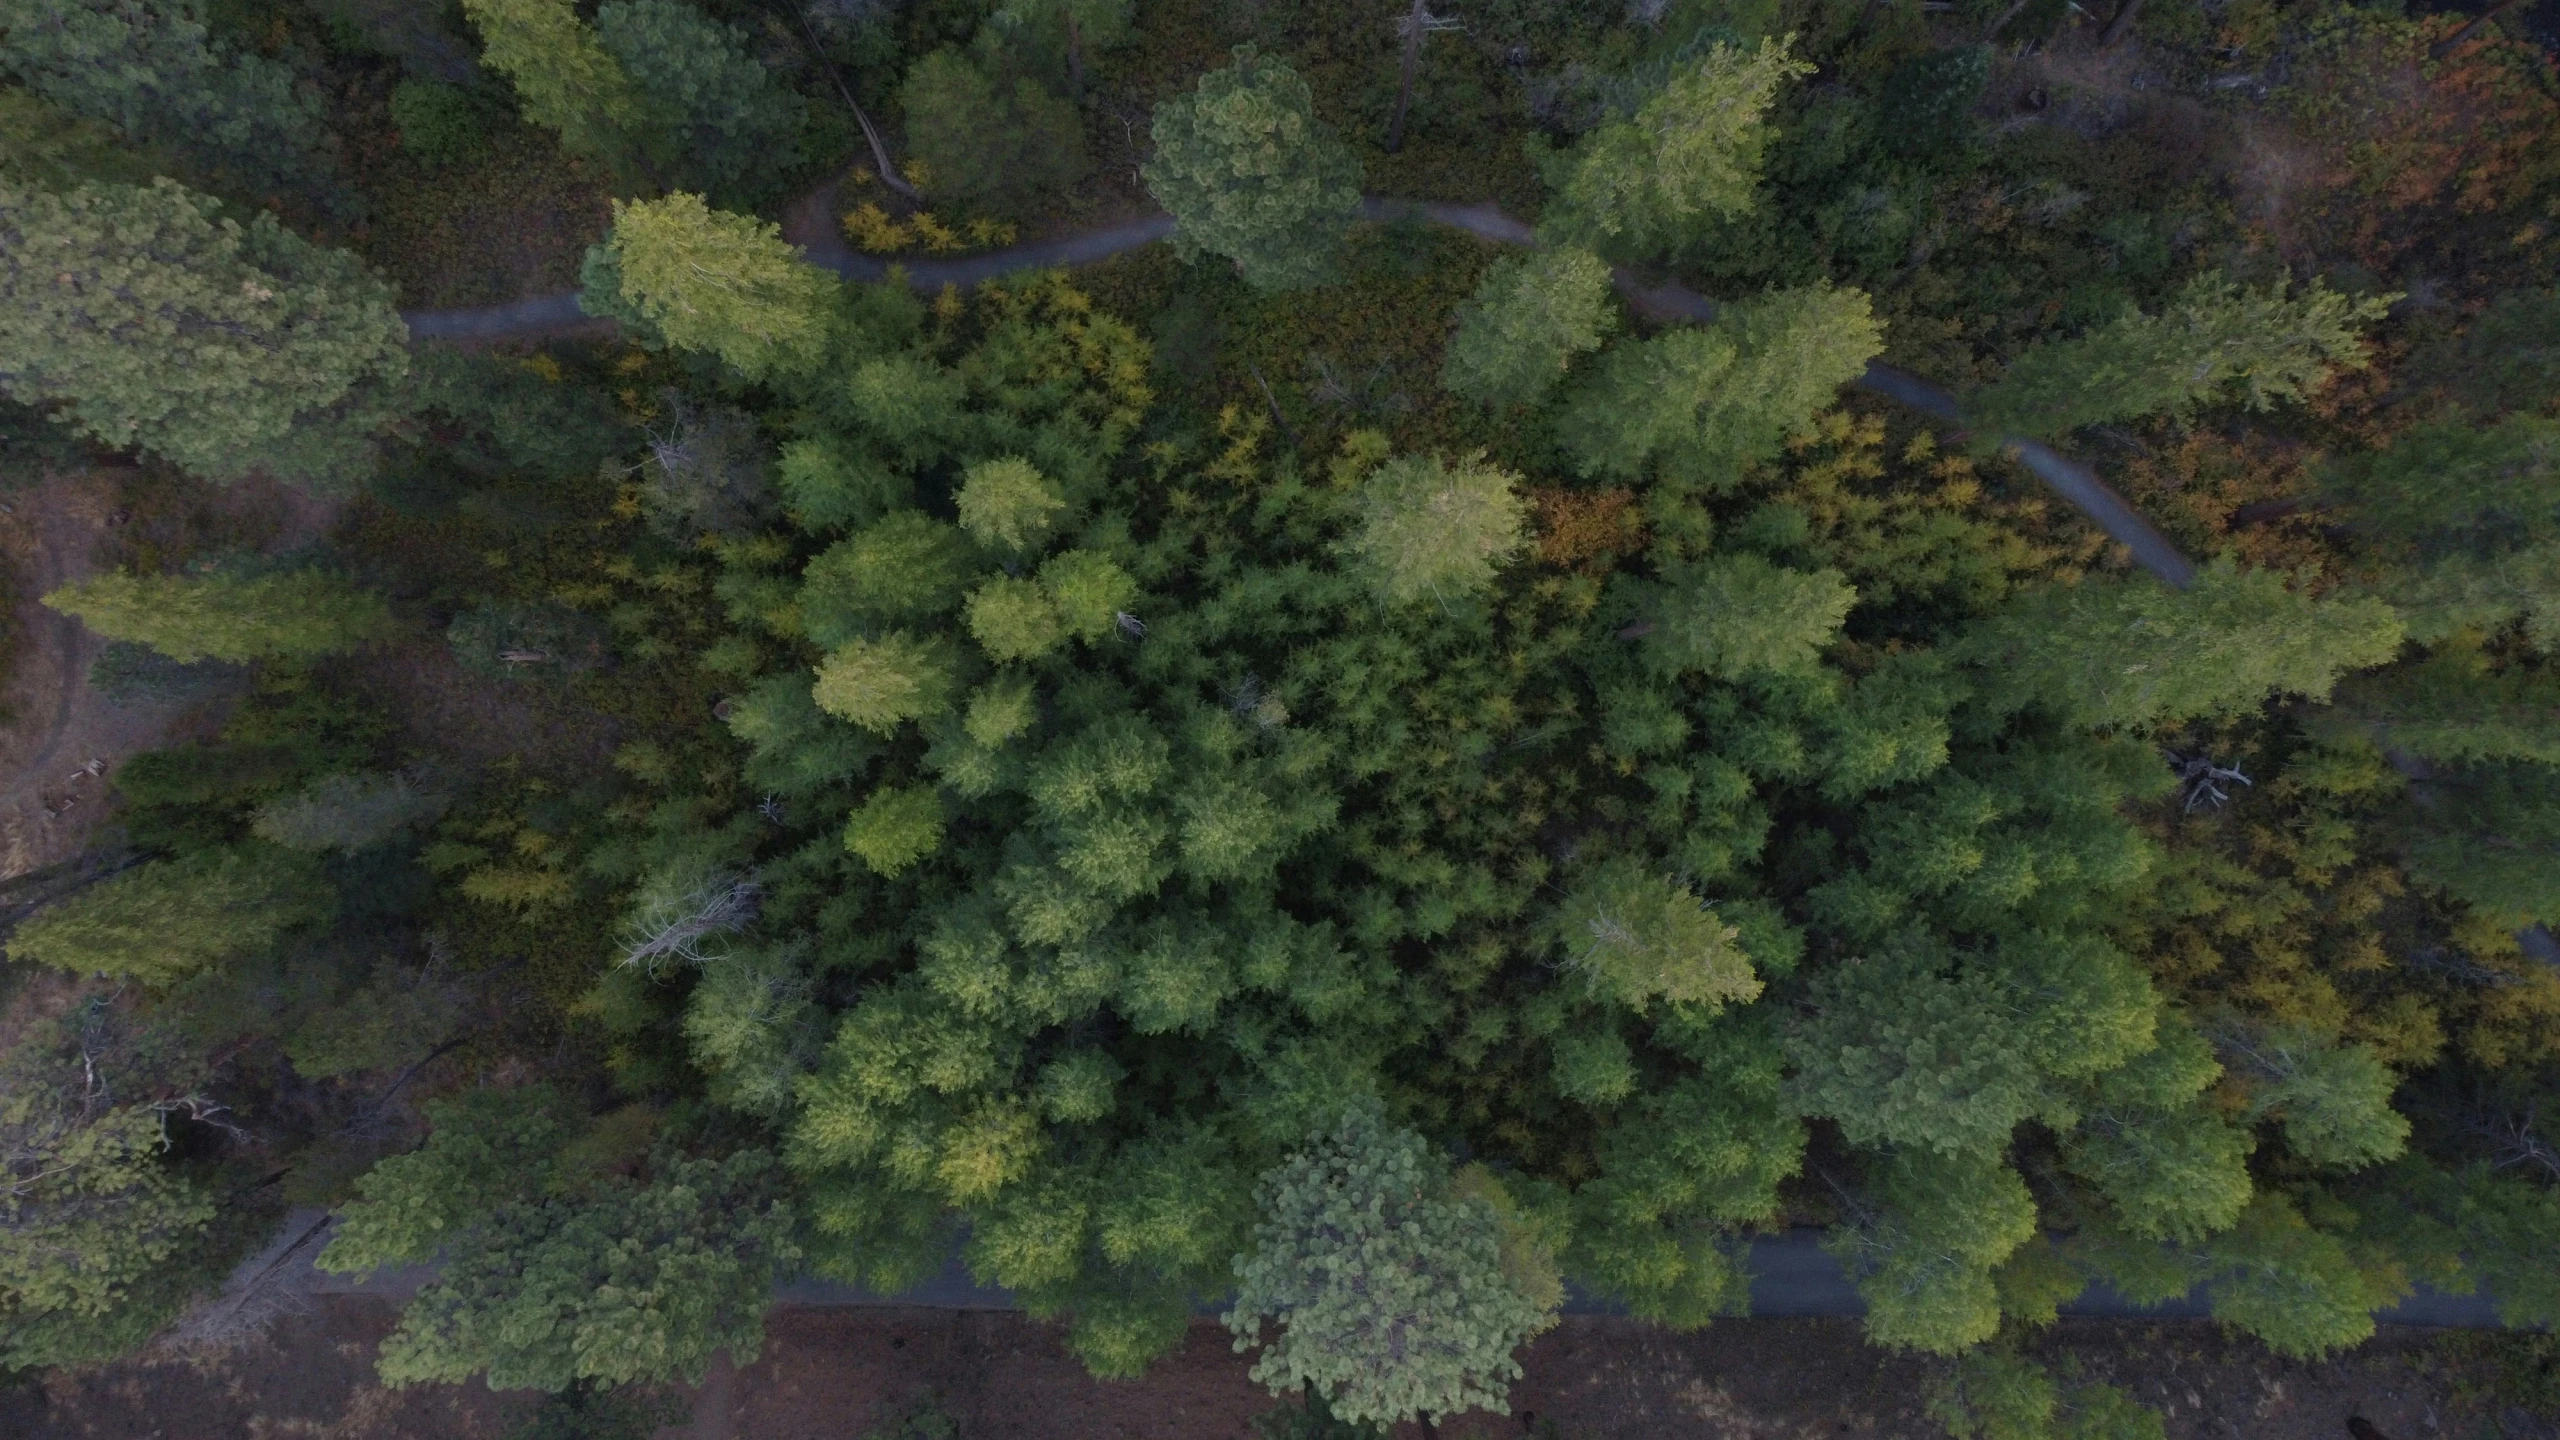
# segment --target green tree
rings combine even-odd
[[[506,117],[501,102],[485,90],[412,77],[395,86],[390,101],[390,118],[404,150],[429,168],[439,170],[475,162],[488,154]]]
[[[977,568],[978,557],[962,529],[918,510],[900,509],[822,552],[805,567],[799,599],[803,626],[811,640],[824,647],[859,638],[879,624],[922,621],[946,615],[958,605]]]
[[[928,195],[956,202],[962,209],[1000,217],[1021,217],[1079,181],[1087,170],[1082,118],[1072,104],[1053,95],[1029,76],[1008,81],[988,74],[957,50],[946,48],[929,53],[910,68],[900,92],[910,153],[920,163]]]
[[[894,875],[940,848],[945,822],[944,808],[937,791],[928,787],[877,790],[851,815],[845,834],[845,847],[880,874]]]
[[[2445,763],[2522,760],[2560,765],[2560,675],[2547,666],[2497,662],[2483,647],[2478,632],[2460,632],[2438,643],[2428,655],[2413,663],[2345,677],[2338,684],[2330,706],[2309,718],[2315,733],[2337,738],[2360,736],[2397,751]]]
[[[782,239],[776,225],[709,208],[699,195],[679,193],[654,201],[615,202],[615,228],[605,243],[619,295],[583,301],[591,313],[611,313],[614,302],[630,307],[676,347],[713,352],[749,379],[803,372],[817,363],[824,352],[838,283]]]
[[[432,1130],[420,1150],[380,1162],[361,1181],[318,1265],[348,1274],[441,1256],[445,1267],[413,1300],[382,1347],[378,1368],[388,1383],[458,1382],[484,1370],[492,1388],[568,1389],[572,1384],[697,1383],[718,1350],[751,1361],[776,1274],[796,1261],[792,1216],[777,1195],[772,1157],[752,1150],[723,1160],[658,1157],[645,1180],[627,1180],[605,1170],[628,1146],[608,1119],[586,1130],[556,1091],[539,1086],[480,1092],[429,1105]]]
[[[1834,570],[1806,572],[1785,568],[1748,553],[1717,556],[1667,572],[1668,585],[1657,594],[1644,640],[1649,661],[1669,673],[1701,673],[1729,678],[1761,673],[1804,673],[1813,669],[1821,652],[1836,640],[1857,594]]]
[[[2368,598],[2321,597],[2291,587],[2279,572],[2241,569],[2225,559],[2204,567],[2192,588],[2178,592],[2144,578],[2095,579],[2028,592],[1982,624],[1964,647],[1985,666],[1986,683],[2013,704],[2042,703],[2086,724],[2128,727],[2244,711],[2281,692],[2325,699],[2341,673],[2387,662],[2399,651],[2403,627],[2392,607]]]
[[[144,185],[173,166],[108,123],[81,114],[25,88],[0,89],[0,178],[46,189],[67,190],[86,180]]]
[[[1738,929],[1719,920],[1686,885],[1647,871],[1640,862],[1623,857],[1591,868],[1569,891],[1554,924],[1572,967],[1597,998],[1641,1012],[1655,998],[1675,1005],[1713,1007],[1756,998],[1762,986],[1737,942]]]
[[[2164,415],[2182,419],[2207,404],[2235,403],[2255,411],[2304,397],[2342,369],[2361,369],[2368,361],[2362,330],[2385,313],[2396,295],[2351,299],[2315,280],[2294,295],[2283,282],[2246,290],[2217,271],[2196,277],[2157,318],[2130,311],[2073,339],[2039,342],[2020,354],[1999,379],[1969,399],[1966,407],[1976,432],[1986,437],[2020,435],[2054,438],[2084,426]]]
[[[2080,1111],[2076,1125],[2062,1138],[2064,1164],[2112,1208],[2116,1225],[2138,1240],[2193,1243],[2234,1223],[2254,1192],[2246,1162],[2253,1144],[2247,1131],[2226,1121],[2206,1100],[2206,1091],[2223,1072],[2210,1047],[2190,1025],[2164,1017],[2158,1045],[2129,1063],[2095,1077],[2070,1103]]]
[[[165,986],[197,972],[270,949],[295,929],[330,918],[337,899],[315,864],[296,853],[260,843],[201,851],[136,867],[56,904],[21,924],[7,943],[11,956],[81,974],[103,974]]]
[[[2299,1026],[2226,1037],[2225,1044],[2248,1091],[2248,1115],[2253,1120],[2273,1118],[2282,1130],[2288,1150],[2305,1161],[2325,1167],[2352,1168],[2387,1160],[2401,1153],[2409,1133],[2409,1122],[2390,1105],[2398,1080],[2368,1046],[2338,1044]]]
[[[113,126],[134,142],[182,156],[201,178],[232,193],[261,198],[277,190],[340,205],[345,201],[321,107],[284,64],[210,39],[199,0],[0,0],[0,32],[8,35],[0,70],[71,113]]]
[[[388,397],[407,370],[406,329],[393,307],[391,289],[350,254],[311,246],[261,212],[246,225],[221,217],[218,203],[164,178],[146,187],[86,184],[63,194],[0,183],[0,353],[10,357],[0,390],[116,447],[139,446],[211,480],[228,481],[259,470],[298,483],[343,482],[369,469],[372,434],[389,418]]]
[[[617,66],[638,98],[629,122],[666,183],[748,208],[775,200],[802,157],[807,104],[778,84],[769,70],[751,54],[748,35],[679,0],[609,0],[594,12],[594,42]],[[580,46],[566,45],[556,53],[573,68],[593,63]],[[547,72],[537,84],[550,87],[574,83],[568,76]],[[597,100],[611,114],[613,91],[606,81]]]
[[[1461,315],[1443,364],[1443,385],[1455,395],[1496,406],[1535,403],[1555,387],[1577,355],[1598,349],[1617,322],[1610,301],[1610,272],[1606,263],[1587,250],[1561,245],[1543,248],[1526,258],[1503,258],[1490,267]]]
[[[2560,766],[2524,763],[2474,765],[2436,773],[2412,789],[2420,812],[2408,853],[2410,874],[2487,912],[2523,924],[2560,918],[2560,802]]]
[[[1776,457],[1785,439],[1832,405],[1841,386],[1856,378],[1881,348],[1881,333],[1867,296],[1861,291],[1818,287],[1769,293],[1729,307],[1714,325],[1611,346],[1564,398],[1554,418],[1558,441],[1583,475],[1631,480],[1656,467],[1664,480],[1684,488],[1718,490],[1732,488],[1746,463]]]
[[[1867,1304],[1866,1333],[1877,1344],[1952,1355],[1989,1339],[1998,1329],[2002,1311],[1994,1270],[2034,1236],[2036,1204],[2016,1171],[1995,1155],[1946,1153],[1925,1149],[1898,1152],[1874,1163],[1867,1190],[1850,1223],[1835,1230],[1825,1244],[1845,1262]]]
[[[1957,1440],[2164,1440],[2164,1417],[2135,1401],[2120,1387],[2100,1384],[2076,1387],[2065,1397],[2038,1362],[2004,1350],[1985,1347],[1964,1353],[1930,1382],[1928,1412]]]
[[[1085,61],[1088,50],[1120,46],[1133,38],[1133,0],[1002,0],[993,14],[994,22],[1011,34],[1038,43],[1046,42],[1048,29],[1055,26],[1062,44],[1070,99],[1081,99],[1084,88]]]
[[[2342,1237],[2309,1223],[2297,1205],[2277,1193],[2261,1191],[2231,1229],[2215,1237],[2206,1248],[2213,1317],[2250,1334],[2280,1355],[2316,1358],[2360,1343],[2374,1333],[2373,1312],[2405,1294],[2386,1264],[2369,1271]]]
[[[291,849],[315,853],[336,852],[351,854],[380,846],[435,820],[449,807],[450,798],[400,773],[339,772],[322,777],[292,794],[261,806],[251,829],[258,838]]]
[[[2522,613],[2540,649],[2551,650],[2560,639],[2560,510],[2548,498],[2560,470],[2560,423],[2526,413],[2480,427],[2458,415],[2416,425],[2383,450],[2349,455],[2330,462],[2323,475],[2327,489],[2351,506],[2350,516],[2381,558],[2394,568],[2380,589],[2407,613],[2413,637],[2432,642],[2466,627],[2496,628]]]
[[[569,0],[464,0],[464,10],[482,41],[482,62],[514,84],[526,120],[558,132],[567,150],[627,172],[648,163],[635,139],[645,128],[649,102],[637,83],[579,16]]]
[[[320,570],[249,574],[214,572],[198,575],[137,575],[119,570],[65,586],[42,597],[50,608],[76,616],[94,631],[115,640],[139,642],[179,662],[314,658],[343,652],[386,632],[392,620],[383,597]]]
[[[191,1095],[163,1101],[140,1099],[146,1077],[119,1063],[125,1049],[101,1034],[115,1023],[104,997],[91,997],[59,1021],[33,1024],[0,1052],[0,1372],[104,1361],[129,1350],[173,1316],[192,1285],[213,1278],[186,1262],[206,1249],[204,1233],[219,1209],[216,1195],[172,1163],[169,1123],[203,1103]]]
[[[1018,554],[1034,552],[1064,518],[1069,505],[1056,486],[1027,461],[1019,457],[1007,457],[970,466],[955,499],[960,526],[990,551]]]
[[[495,1199],[542,1187],[542,1178],[573,1137],[574,1118],[564,1097],[547,1085],[477,1090],[426,1103],[429,1134],[419,1149],[380,1160],[355,1183],[356,1197],[342,1208],[317,1265],[333,1273],[354,1274],[431,1259],[477,1224]]]
[[[1427,598],[1445,601],[1470,596],[1490,586],[1501,564],[1522,547],[1527,505],[1516,490],[1517,476],[1488,463],[1479,453],[1451,463],[1436,455],[1398,457],[1376,468],[1363,482],[1355,500],[1360,526],[1345,542],[1346,553],[1380,599],[1395,606]]]
[[[1310,89],[1284,60],[1260,55],[1251,45],[1238,47],[1231,65],[1204,74],[1194,91],[1159,105],[1151,129],[1156,152],[1141,170],[1150,194],[1175,217],[1174,247],[1187,262],[1205,251],[1230,258],[1246,281],[1262,291],[1304,288],[1326,282],[1336,271],[1345,232],[1359,204],[1360,168],[1356,159],[1314,116]]]
[[[1794,1091],[1807,1113],[1832,1117],[1853,1145],[1891,1145],[1909,1152],[2000,1154],[2019,1123],[2034,1115],[2064,1110],[2055,1092],[2060,1081],[2096,1077],[2152,1046],[2156,1000],[2144,976],[2122,955],[2095,938],[2021,937],[1985,951],[1960,952],[1927,935],[1908,935],[1859,961],[1830,970],[1813,986],[1814,1012],[1794,1023],[1785,1042],[1798,1071]]]
[[[1676,71],[1629,116],[1615,117],[1586,136],[1550,177],[1556,193],[1541,220],[1545,238],[1635,257],[1673,252],[1712,222],[1737,216],[1751,209],[1765,154],[1774,132],[1765,115],[1781,86],[1815,68],[1790,54],[1791,38],[1764,38],[1756,52],[1720,42]]]
[[[1552,1301],[1541,1306],[1503,1272],[1499,1218],[1486,1200],[1453,1198],[1446,1166],[1417,1133],[1389,1127],[1373,1106],[1354,1109],[1327,1135],[1263,1177],[1255,1249],[1237,1261],[1238,1296],[1225,1318],[1241,1350],[1259,1342],[1265,1350],[1251,1374],[1278,1392],[1305,1384],[1346,1421],[1390,1424],[1482,1406],[1501,1411],[1508,1380],[1518,1377],[1515,1347],[1553,1323]],[[1280,1325],[1277,1337],[1263,1341],[1265,1323]]]

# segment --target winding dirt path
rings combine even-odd
[[[855,281],[879,282],[898,269],[913,288],[930,292],[948,285],[966,288],[1009,273],[1090,263],[1165,239],[1175,227],[1171,216],[1160,213],[968,257],[890,261],[855,252],[843,242],[836,220],[838,184],[832,181],[791,204],[784,216],[782,231],[813,262]],[[2197,573],[2193,562],[2091,468],[2036,439],[2001,437],[2032,473],[2126,549],[2139,566],[2174,588],[2188,588]],[[482,343],[574,333],[609,325],[580,311],[575,291],[490,307],[405,313],[413,337]],[[1533,228],[1491,204],[1460,205],[1366,196],[1361,206],[1365,218],[1384,221],[1418,216],[1498,244],[1528,246],[1537,243]],[[1926,379],[1875,361],[1856,382],[1856,387],[1960,428],[1962,410],[1953,394]],[[1621,268],[1614,282],[1633,308],[1653,319],[1710,323],[1719,309],[1714,301],[1678,284],[1650,285]]]

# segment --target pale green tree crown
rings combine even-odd
[[[637,85],[577,14],[569,0],[464,0],[464,11],[481,38],[484,63],[513,82],[526,120],[558,132],[569,151],[619,167],[631,164],[630,138],[641,125],[647,104]]]
[[[1018,457],[1007,457],[975,464],[966,471],[956,501],[960,526],[982,545],[1018,555],[1037,549],[1063,519],[1068,505],[1060,490],[1028,461]]]
[[[1791,55],[1792,36],[1763,39],[1756,51],[1720,42],[1677,72],[1630,116],[1612,120],[1585,137],[1568,159],[1541,228],[1551,239],[1642,254],[1673,248],[1711,221],[1739,215],[1751,209],[1766,148],[1774,132],[1765,115],[1781,86],[1815,68]]]
[[[1232,65],[1204,74],[1194,91],[1159,105],[1151,128],[1156,150],[1142,171],[1150,192],[1175,218],[1174,246],[1188,260],[1205,251],[1228,257],[1252,286],[1267,290],[1303,289],[1332,278],[1348,225],[1359,207],[1360,167],[1355,157],[1314,117],[1311,90],[1286,62],[1247,45],[1236,49]]]
[[[1492,405],[1525,404],[1541,399],[1562,377],[1575,356],[1597,349],[1617,323],[1610,302],[1610,272],[1607,264],[1589,251],[1570,246],[1551,246],[1526,257],[1504,258],[1491,266],[1462,314],[1444,363],[1443,383],[1452,393]]]
[[[609,241],[622,299],[676,347],[713,352],[750,379],[807,370],[824,352],[838,281],[802,258],[771,223],[710,208],[700,195],[680,193],[652,201],[616,202],[614,227]]]
[[[1738,943],[1738,930],[1718,919],[1685,884],[1652,872],[1631,857],[1602,862],[1573,885],[1557,917],[1556,928],[1570,964],[1597,998],[1641,1012],[1652,999],[1711,1009],[1757,997],[1762,985]]]
[[[1255,1249],[1237,1260],[1238,1294],[1225,1318],[1241,1350],[1263,1343],[1252,1377],[1278,1391],[1311,1385],[1344,1420],[1387,1424],[1481,1407],[1504,1411],[1507,1383],[1521,1372],[1511,1352],[1553,1322],[1553,1310],[1531,1298],[1503,1269],[1501,1218],[1483,1198],[1453,1198],[1448,1165],[1419,1134],[1388,1125],[1372,1105],[1356,1108],[1325,1136],[1266,1175],[1259,1186]],[[1276,1338],[1262,1340],[1268,1321],[1280,1325]]]
[[[1517,490],[1517,476],[1489,463],[1479,453],[1452,462],[1435,455],[1407,455],[1378,466],[1362,483],[1355,502],[1360,522],[1344,547],[1380,599],[1399,606],[1423,599],[1455,600],[1480,592],[1491,584],[1501,565],[1524,544],[1526,503]]]

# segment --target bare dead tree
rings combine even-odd
[[[2529,1102],[2521,1111],[2502,1108],[2472,1113],[2466,1128],[2489,1147],[2491,1168],[2499,1170],[2522,1168],[2538,1170],[2548,1179],[2560,1183],[2560,1151],[2537,1132],[2538,1105]]]
[[[1412,96],[1416,85],[1423,38],[1428,33],[1463,28],[1460,21],[1430,15],[1426,0],[1413,0],[1408,13],[1397,21],[1396,27],[1403,41],[1400,86],[1384,145],[1387,154],[1400,153]]]
[[[670,963],[698,966],[715,961],[728,953],[720,942],[748,927],[760,910],[761,888],[751,876],[713,873],[679,894],[659,893],[644,900],[625,935],[621,965],[641,967],[655,973]]]
[[[2199,805],[2208,804],[2218,810],[2228,803],[2231,797],[2223,787],[2227,782],[2253,787],[2253,782],[2235,766],[2219,766],[2206,754],[2201,752],[2192,757],[2169,756],[2171,764],[2186,792],[2182,813],[2193,814]]]
[[[196,1302],[154,1342],[154,1351],[184,1360],[199,1371],[264,1339],[277,1321],[308,1308],[315,1273],[304,1257],[327,1229],[331,1216],[325,1214],[294,1222],[280,1245],[251,1258],[219,1293]]]
[[[826,74],[855,119],[866,140],[882,183],[910,201],[919,201],[921,197],[914,187],[900,176],[891,160],[877,127],[855,97],[840,72],[826,53],[803,6],[784,0],[784,8],[788,9],[797,25],[795,39]]]

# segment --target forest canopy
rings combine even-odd
[[[229,1272],[302,1206],[320,1272],[432,1266],[377,1357],[386,1384],[467,1380],[590,1398],[750,1361],[776,1284],[810,1274],[894,1295],[961,1265],[1044,1321],[1096,1376],[1135,1377],[1217,1313],[1263,1382],[1354,1429],[1495,1408],[1569,1294],[1677,1329],[1747,1311],[1753,1237],[1813,1229],[1858,1288],[1871,1341],[1932,1356],[1932,1413],[1958,1436],[2160,1423],[2111,1386],[2060,1388],[2018,1348],[2092,1283],[2144,1305],[2195,1293],[2229,1329],[2288,1357],[2345,1350],[2417,1286],[2484,1289],[2511,1325],[2560,1321],[2560,941],[2560,244],[2560,77],[2523,30],[2313,4],[2244,34],[2170,0],[2079,23],[2061,7],[1508,3],[1348,59],[1330,3],[1207,18],[1144,0],[841,7],[479,0],[410,28],[316,0],[0,5],[0,473],[32,498],[121,486],[41,599],[99,650],[85,685],[156,739],[114,759],[112,813],[12,902],[0,1037],[0,1365],[19,1370],[204,1344],[252,1308]],[[2284,136],[2308,179],[2274,199],[2214,131]],[[2167,77],[2113,110],[2061,81],[2056,56]],[[582,197],[560,236],[493,221],[477,193]],[[2339,99],[2411,75],[2393,135]]]

